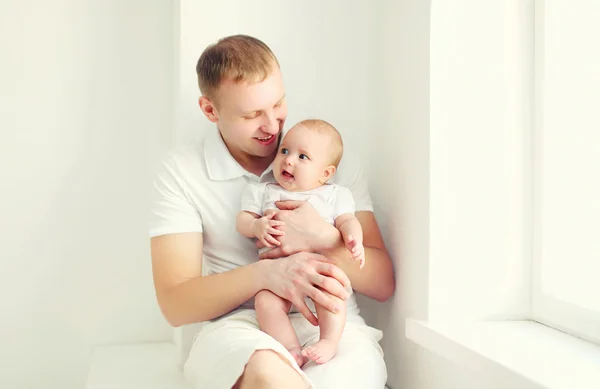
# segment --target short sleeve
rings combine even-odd
[[[150,237],[176,233],[191,232],[203,232],[201,215],[188,199],[184,189],[176,162],[173,158],[166,157],[159,165],[153,183],[153,187],[152,191],[153,195],[149,223],[149,233]]]
[[[349,153],[345,151],[344,156],[334,177],[333,182],[339,185],[349,189],[353,197],[355,205],[355,211],[373,211],[373,206],[371,198],[369,194],[367,181],[364,175],[363,170],[358,160]]]
[[[251,212],[260,216],[262,216],[263,212],[262,208],[263,198],[264,193],[266,184],[262,183],[249,183],[246,187],[242,193],[241,200],[241,210],[244,211]]]
[[[349,213],[354,214],[355,210],[355,203],[351,191],[347,188],[340,186],[336,185],[336,197],[334,206],[333,217],[334,220],[341,215]]]

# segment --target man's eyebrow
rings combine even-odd
[[[262,109],[256,109],[258,110],[242,111],[243,116],[244,115],[247,115],[254,114],[254,113],[262,111]],[[280,104],[285,99],[286,95],[284,94],[282,98],[277,101],[278,102],[274,104],[276,105]]]

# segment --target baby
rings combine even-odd
[[[343,152],[343,143],[340,135],[334,127],[325,121],[312,119],[299,122],[285,135],[273,164],[273,173],[276,183],[249,184],[242,197],[242,210],[237,217],[237,229],[244,237],[257,238],[265,245],[267,250],[281,244],[276,238],[284,233],[276,227],[283,225],[282,221],[272,220],[276,209],[275,202],[287,200],[300,200],[309,202],[324,219],[339,229],[346,246],[355,260],[360,261],[360,269],[364,266],[365,256],[362,242],[363,236],[361,226],[354,214],[354,201],[350,190],[327,182],[335,173]],[[288,349],[301,367],[308,358],[319,364],[325,363],[334,356],[345,325],[346,316],[345,303],[336,297],[324,292],[342,308],[338,314],[334,313],[315,303],[316,314],[319,319],[320,339],[315,345],[302,349],[288,316],[292,304],[267,290],[262,290],[255,297],[255,307],[260,328],[277,340]]]

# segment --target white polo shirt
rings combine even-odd
[[[196,144],[188,146],[180,146],[168,152],[159,165],[153,185],[153,203],[150,214],[149,233],[150,237],[185,232],[203,232],[203,243],[202,274],[207,275],[219,273],[252,263],[259,259],[254,239],[245,238],[236,231],[236,216],[241,208],[241,195],[247,185],[251,183],[274,181],[270,168],[260,177],[243,169],[230,154],[216,128]],[[354,198],[356,211],[372,211],[372,205],[366,182],[358,165],[348,157],[343,157],[333,182],[350,189]],[[348,314],[359,312],[353,294],[348,301]],[[252,300],[242,306],[252,309]]]

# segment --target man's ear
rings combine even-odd
[[[217,112],[216,106],[210,99],[202,95],[199,99],[199,105],[202,111],[208,119],[210,122],[217,123],[219,119],[218,114],[218,110]]]
[[[336,171],[336,167],[332,165],[329,165],[325,170],[320,180],[321,184],[325,184],[335,173]]]

